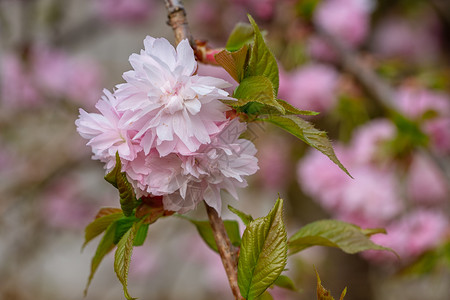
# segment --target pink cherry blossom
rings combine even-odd
[[[276,190],[279,190],[286,186],[289,166],[289,153],[290,149],[286,141],[280,138],[275,138],[264,141],[259,147],[258,154],[260,170],[260,174],[264,187]]]
[[[449,220],[442,212],[430,210],[419,209],[411,212],[406,215],[399,220],[392,223],[387,227],[387,235],[381,234],[374,235],[371,239],[376,243],[386,247],[392,248],[400,257],[403,263],[409,262],[421,255],[426,251],[434,248],[440,244],[449,234]],[[363,256],[375,262],[390,260],[396,260],[396,257],[391,253],[384,251],[366,251]]]
[[[420,88],[403,87],[398,91],[396,99],[396,104],[399,109],[407,116],[413,118],[420,118],[425,113],[429,111],[433,111],[439,115],[450,116],[450,100],[449,96],[443,93],[435,92]]]
[[[375,119],[355,130],[353,134],[351,145],[352,151],[354,155],[353,160],[354,162],[363,164],[373,162],[381,162],[383,155],[383,143],[393,139],[395,136],[397,131],[394,124],[388,120],[384,119]]]
[[[355,46],[360,45],[364,40],[367,35],[369,27],[369,16],[371,9],[371,2],[367,0],[328,0],[320,2],[315,11],[314,20],[316,24],[350,45]]]
[[[449,194],[449,190],[446,179],[440,169],[435,164],[427,158],[421,155],[415,155],[412,163],[409,169],[407,183],[407,195],[413,200],[418,203],[430,204],[442,202]]]
[[[117,111],[118,100],[106,89],[104,90],[105,96],[95,105],[101,114],[93,113],[88,113],[81,109],[79,118],[76,121],[77,130],[82,137],[90,141],[86,144],[91,147],[94,154],[93,158],[98,159],[106,163],[106,168],[109,170],[115,166],[115,156],[117,151],[121,158],[128,160],[132,160],[136,158],[138,152],[142,149],[137,142],[133,138],[136,132],[120,126],[119,122],[123,114]]]
[[[450,117],[443,117],[441,118],[437,118],[427,121],[423,126],[423,130],[428,134],[431,141],[431,145],[438,153],[443,154],[450,154]]]
[[[336,91],[338,76],[337,72],[331,67],[323,64],[310,64],[297,69],[289,74],[281,72],[280,81],[279,97],[289,102],[293,105],[302,109],[318,111],[328,111],[333,107],[337,100],[336,95]]]
[[[220,131],[220,123],[227,121],[224,112],[230,109],[217,99],[230,99],[227,92],[221,89],[231,86],[226,82],[217,78],[194,75],[197,66],[192,49],[187,40],[183,40],[176,49],[166,40],[162,38],[156,39],[148,36],[144,41],[145,49],[139,54],[130,55],[130,62],[134,70],[125,72],[123,76],[127,83],[117,85],[118,89],[115,94],[121,100],[117,108],[125,113],[119,125],[132,128],[138,131],[135,139],[141,138],[141,144],[146,154],[150,152],[150,148],[155,147],[162,156],[175,152],[186,154],[196,151],[200,146],[211,142],[210,136]]]
[[[219,134],[213,138],[211,144],[202,146],[195,154],[184,157],[182,167],[183,168],[182,177],[176,178],[180,187],[178,193],[171,194],[163,198],[163,202],[166,209],[177,211],[182,213],[195,207],[199,201],[204,200],[209,205],[214,208],[220,213],[221,209],[221,201],[220,190],[223,189],[236,199],[238,199],[236,187],[245,187],[247,184],[245,177],[254,174],[258,169],[256,155],[256,149],[252,142],[244,139],[239,139],[240,134],[246,130],[246,125],[235,119]]]

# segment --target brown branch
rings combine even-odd
[[[219,253],[227,275],[231,289],[236,300],[243,300],[237,282],[237,259],[238,255],[236,250],[234,249],[226,232],[223,220],[221,219],[216,211],[205,203],[206,208]],[[196,44],[190,32],[186,17],[185,9],[180,0],[165,0],[166,6],[168,13],[168,25],[171,26],[174,32],[176,44],[187,38],[195,52],[196,48]]]
[[[186,12],[184,6],[180,0],[165,0],[166,8],[168,12],[168,19],[167,24],[172,27],[175,35],[175,40],[176,44],[187,38],[189,41],[191,46],[195,51],[196,47],[195,42],[190,32],[188,24],[186,17]]]
[[[218,215],[215,209],[206,204],[206,201],[205,204],[210,223],[213,231],[216,244],[224,267],[228,277],[229,283],[235,299],[239,300],[244,299],[241,295],[237,281],[237,264],[238,254],[236,249],[232,245],[227,235],[224,224],[222,220]]]

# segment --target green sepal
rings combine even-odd
[[[228,205],[228,209],[233,213],[239,217],[245,225],[246,226],[248,226],[249,223],[254,220],[252,216],[241,211],[235,208],[230,205]]]
[[[286,266],[287,258],[287,235],[283,219],[283,200],[279,198],[272,209],[266,217],[259,218],[251,222],[247,227],[243,234],[238,264],[238,283],[241,294],[245,299],[250,300],[256,299],[269,287],[274,283]]]
[[[367,250],[386,250],[395,253],[393,250],[376,244],[371,241],[369,237],[376,233],[385,233],[384,229],[362,229],[358,226],[348,223],[336,220],[321,220],[305,225],[289,239],[289,254],[291,255],[310,247],[320,245],[318,246],[336,247],[347,253],[352,254]]]

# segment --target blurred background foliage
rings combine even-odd
[[[338,156],[356,179],[351,180],[324,156],[276,128],[251,124],[249,137],[257,144],[260,170],[240,194],[241,202],[235,203],[224,193],[225,202],[256,216],[266,215],[279,193],[286,201],[285,219],[290,232],[309,222],[325,218],[334,218],[355,223],[363,227],[385,227],[389,234],[373,236],[374,241],[398,251],[400,261],[388,253],[372,252],[351,256],[334,249],[312,248],[293,257],[288,268],[300,293],[273,289],[274,299],[315,299],[315,264],[325,286],[336,292],[348,286],[347,299],[449,299],[450,268],[449,167],[450,137],[450,2],[443,0],[217,0],[185,0],[188,18],[194,36],[216,47],[223,47],[235,24],[246,21],[249,12],[266,32],[266,39],[278,60],[280,71],[280,97],[301,109],[320,111],[320,116],[308,118],[319,128],[327,131],[334,142]],[[111,89],[121,81],[121,74],[129,69],[128,56],[142,48],[141,41],[145,35],[162,36],[173,41],[173,33],[167,24],[163,0],[0,0],[0,299],[81,299],[95,245],[90,245],[80,254],[84,228],[102,206],[119,206],[115,190],[104,179],[101,164],[90,160],[89,150],[76,132],[74,124],[79,107],[92,111],[103,87]],[[134,250],[129,287],[142,299],[230,299],[231,295],[220,259],[198,237],[194,227],[177,218],[161,219],[151,227],[145,245]],[[99,270],[86,299],[122,299],[121,287],[112,270],[112,258],[108,257]],[[199,65],[198,73],[233,80],[223,70],[213,66]],[[350,69],[335,41],[344,46],[344,52],[365,71]],[[379,89],[391,92],[390,100],[376,95]],[[192,217],[207,218],[201,206]],[[365,72],[369,72],[377,81],[364,81]],[[228,211],[223,218],[233,217]]]

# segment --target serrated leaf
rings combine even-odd
[[[108,215],[105,215],[96,219],[88,225],[85,229],[85,241],[82,247],[82,249],[93,239],[99,235],[103,232],[115,221],[119,219],[123,216],[123,212],[116,212]]]
[[[228,52],[226,49],[216,54],[215,57],[216,62],[221,66],[238,82],[242,81],[244,74],[244,70],[246,65],[248,53],[248,47],[249,46],[245,45],[237,51],[233,52]]]
[[[182,215],[177,215],[180,217],[189,221],[196,226],[197,231],[205,242],[210,248],[216,252],[219,252],[215,241],[213,232],[209,221],[198,221]],[[239,247],[241,243],[241,239],[239,229],[239,224],[234,220],[223,220],[224,224],[227,234],[230,239],[230,241],[234,246]]]
[[[274,93],[274,88],[271,81],[267,77],[263,76],[251,76],[243,79],[233,94],[233,98],[239,99],[237,100],[239,101],[233,102],[232,107],[242,107],[246,105],[251,102],[259,103],[265,105],[271,106],[278,110],[280,114],[284,114],[285,110],[283,106],[279,104]],[[242,110],[248,113],[249,113],[249,110]]]
[[[297,290],[294,283],[293,282],[289,277],[284,275],[280,275],[273,284],[279,287],[293,291],[297,291]]]
[[[323,286],[322,287],[321,280],[317,271],[318,270],[315,270],[317,279],[317,299],[320,300],[334,300],[334,299],[331,295],[330,291],[326,290]],[[347,289],[347,287],[346,286],[341,294],[340,299],[341,300],[343,300],[345,295],[346,295]]]
[[[253,28],[250,24],[246,23],[242,23],[240,22],[235,25],[235,26],[233,30],[230,35],[226,44],[226,50],[231,51],[235,51],[241,49],[244,45],[249,44],[252,42],[253,38]]]
[[[117,151],[116,153],[116,164],[113,170],[104,177],[106,181],[110,183],[119,190],[121,208],[125,216],[131,216],[135,207],[138,205],[132,185],[129,183],[125,172],[121,172],[121,161]]]
[[[285,101],[281,99],[277,99],[277,101],[285,110],[285,114],[303,115],[307,115],[314,116],[319,114],[319,112],[312,111],[306,110],[301,110],[297,108]]]
[[[246,77],[253,76],[264,76],[270,79],[273,85],[275,93],[273,94],[277,95],[278,91],[279,83],[279,79],[278,66],[274,56],[268,48],[260,31],[256,23],[252,17],[248,15],[249,20],[253,27],[254,31],[254,42],[252,48],[250,52],[250,57],[248,67],[246,71]]]
[[[142,224],[139,228],[136,234],[134,241],[134,246],[142,246],[144,243],[146,239],[148,232],[149,224]]]
[[[117,175],[117,184],[120,195],[120,201],[121,207],[125,216],[131,216],[133,213],[134,208],[136,208],[137,204],[137,202],[134,190],[132,186],[128,181],[125,173],[123,172]]]
[[[285,226],[283,220],[283,200],[279,198],[273,208],[266,217],[259,218],[251,222],[247,227],[243,234],[238,264],[238,284],[242,295],[245,299],[250,300],[255,299],[274,283],[284,269],[287,261],[287,236]]]
[[[342,164],[337,157],[334,151],[331,143],[327,136],[326,132],[317,129],[310,123],[296,116],[284,115],[286,116],[271,116],[267,118],[261,120],[272,123],[276,125],[297,137],[309,145],[318,150],[324,154],[332,161],[337,165],[347,174],[351,177],[351,176],[347,170]]]
[[[84,295],[86,296],[89,287],[95,273],[104,256],[114,248],[114,243],[113,243],[116,226],[116,222],[112,222],[108,227],[103,237],[98,246],[95,254],[91,262],[91,269],[90,273],[86,287],[84,291]]]
[[[345,222],[334,220],[321,220],[306,225],[303,227],[289,239],[289,255],[296,253],[309,247],[318,245],[321,246],[336,247],[347,253],[352,254],[367,250],[385,250],[392,251],[391,249],[380,246],[372,242],[369,237],[374,231],[365,231],[358,226]]]
[[[235,208],[230,205],[228,205],[228,209],[239,217],[246,226],[248,226],[249,223],[254,220],[252,216],[241,211]]]
[[[139,223],[134,223],[132,227],[125,233],[117,245],[114,261],[114,269],[117,276],[119,280],[122,284],[125,297],[129,300],[137,299],[130,296],[128,290],[127,286],[129,267],[130,266],[134,240],[136,234],[138,230],[141,225],[140,221]]]
[[[121,240],[123,236],[133,225],[135,223],[140,220],[133,216],[129,217],[123,217],[115,222],[117,223],[114,239],[114,244],[118,244],[120,240]]]
[[[267,291],[265,291],[262,295],[257,298],[257,300],[272,300],[274,299],[271,294]]]

